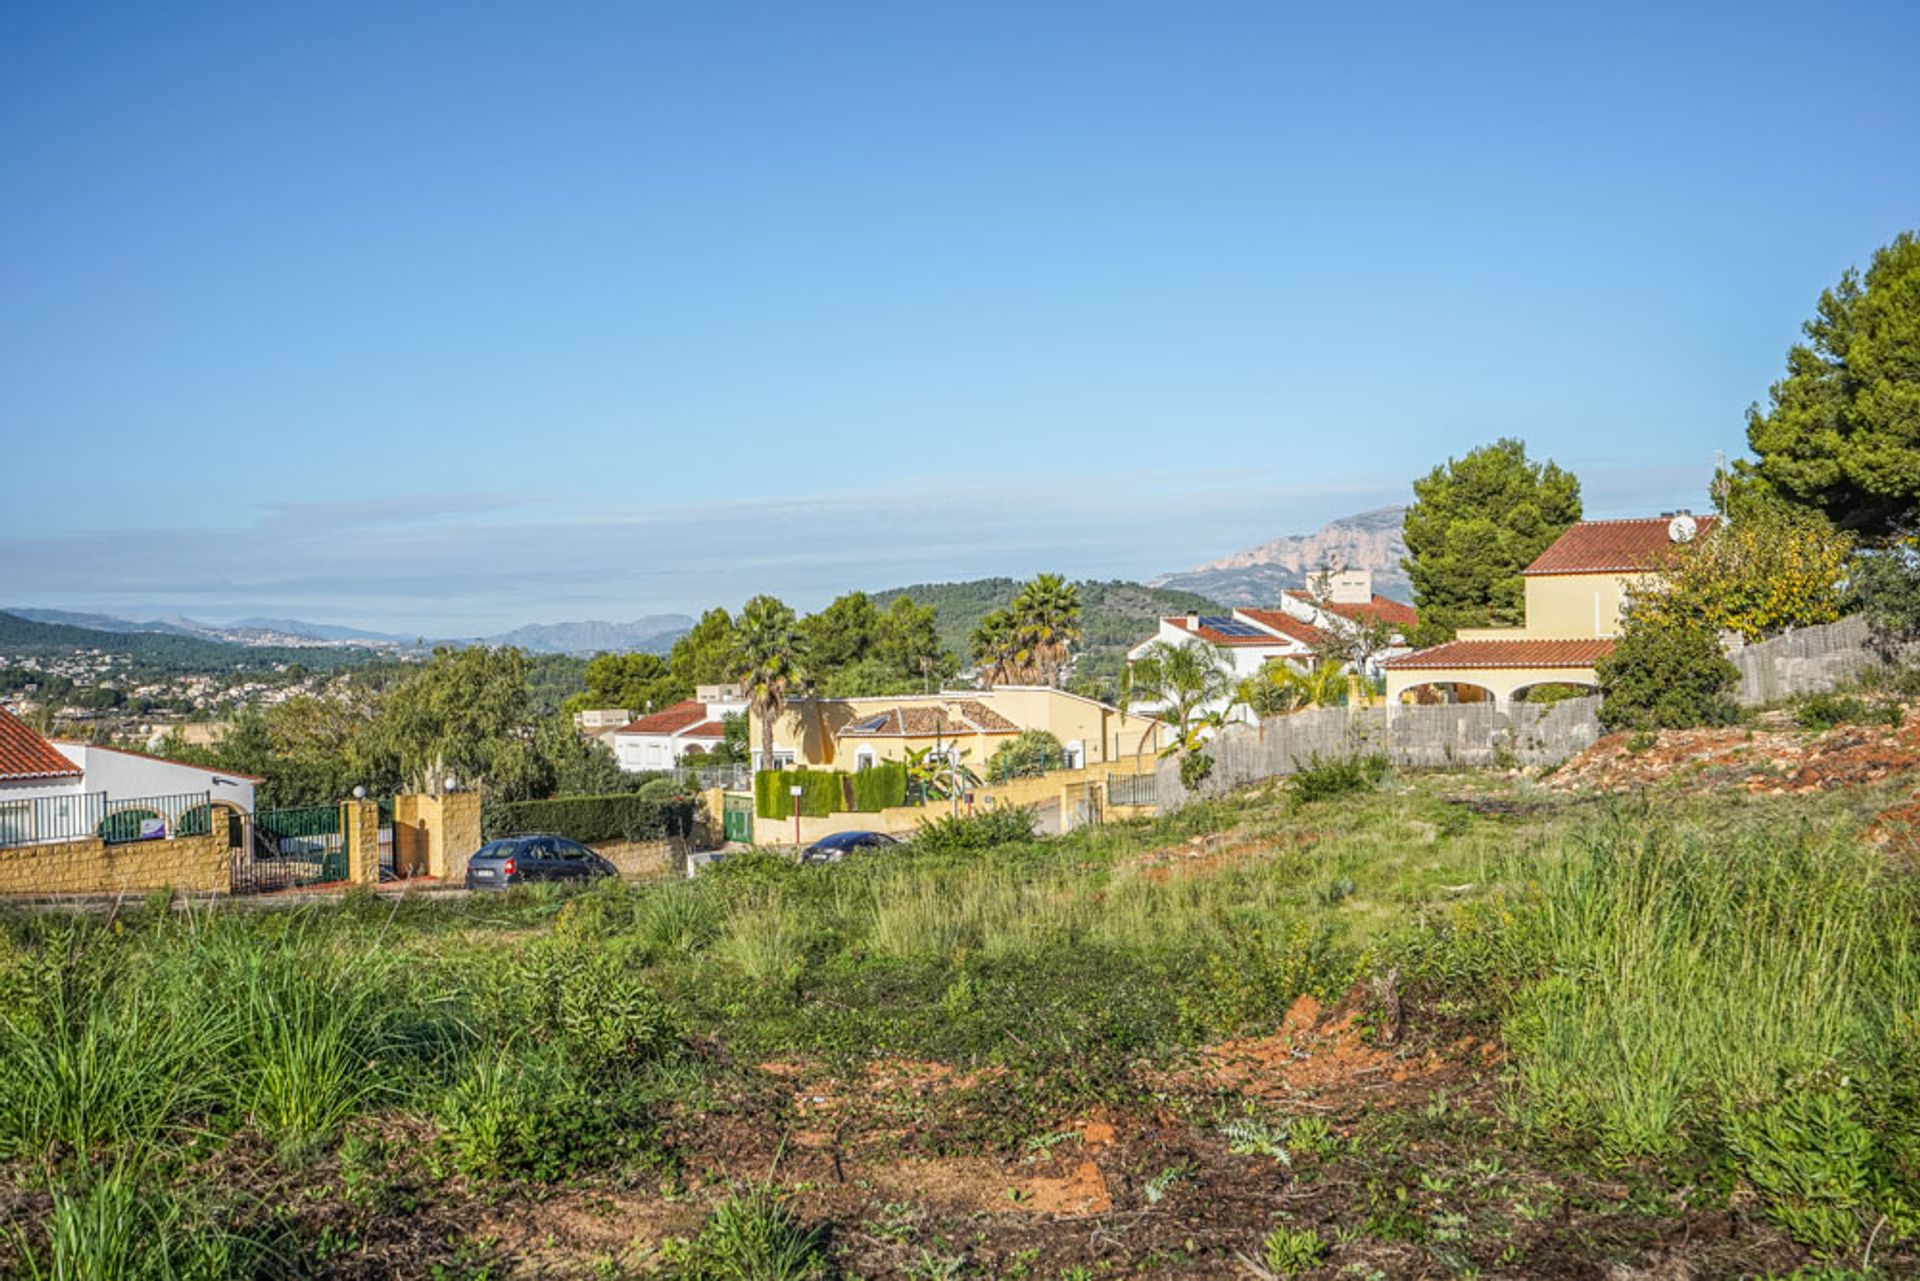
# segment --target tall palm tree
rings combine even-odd
[[[999,608],[982,617],[971,637],[972,652],[988,687],[1018,682],[1024,672],[1024,659],[1013,616],[1009,610]]]
[[[1057,574],[1042,573],[1025,585],[1015,597],[1010,608],[1022,648],[1031,655],[1031,661],[1043,684],[1056,685],[1074,644],[1082,639],[1082,604],[1078,588]]]
[[[747,602],[741,613],[738,626],[739,645],[735,673],[743,685],[752,712],[760,718],[761,768],[772,769],[774,724],[790,696],[800,693],[807,683],[804,648],[795,611],[773,596],[760,594]]]
[[[1203,716],[1206,704],[1225,698],[1232,689],[1231,670],[1215,648],[1195,639],[1178,645],[1165,641],[1152,642],[1123,673],[1121,693],[1122,709],[1138,705],[1152,706],[1174,721],[1178,745],[1186,745]],[[1136,755],[1143,754],[1147,735],[1143,732]]]

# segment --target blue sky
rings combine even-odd
[[[1715,449],[1740,452],[1745,405],[1763,396],[1821,289],[1920,217],[1919,5],[760,4],[18,4],[0,11],[0,454],[0,602],[297,615],[412,630],[476,632],[526,621],[695,609],[769,589],[810,608],[843,589],[994,573],[1150,576],[1407,495],[1408,480],[1446,457],[1507,433],[1580,472],[1596,516],[1700,504]]]

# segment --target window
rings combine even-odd
[[[861,771],[873,768],[876,764],[876,755],[871,749],[860,749],[855,756],[855,771]]]

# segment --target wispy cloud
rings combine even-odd
[[[1382,478],[1333,482],[1225,467],[1203,471],[1102,473],[995,481],[966,477],[753,500],[723,496],[662,504],[589,502],[539,491],[494,491],[262,506],[244,528],[95,529],[0,540],[0,603],[176,612],[219,618],[268,612],[432,634],[481,634],[533,621],[586,617],[619,618],[737,603],[764,590],[811,609],[843,590],[1053,569],[1076,576],[1141,577],[1172,570],[1367,507],[1406,500],[1405,484]],[[1694,468],[1598,468],[1588,473],[1588,507],[1598,515],[1672,504],[1700,485]]]

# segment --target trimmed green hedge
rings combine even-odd
[[[583,843],[618,840],[650,840],[691,834],[697,802],[690,798],[654,799],[628,794],[593,796],[567,796],[535,801],[505,802],[488,806],[483,816],[486,839],[532,833],[559,835]]]
[[[908,776],[905,764],[888,760],[849,775],[854,811],[871,812],[904,805],[906,801]]]
[[[800,813],[807,817],[826,817],[845,808],[841,774],[833,771],[796,769],[783,771],[758,771],[755,776],[756,813],[760,818],[785,819],[793,816],[793,801],[788,789],[798,784],[803,790],[800,800]]]

